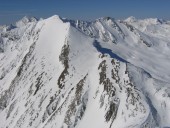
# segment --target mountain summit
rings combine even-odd
[[[12,27],[6,26],[0,27],[0,128],[141,128],[170,127],[170,56],[170,23],[166,21],[159,23],[158,20],[148,19],[139,20],[132,17],[125,20],[116,20],[109,17],[101,18],[91,22],[67,20],[58,16],[54,16],[47,19],[39,20],[34,18],[30,19],[26,17],[19,21]]]

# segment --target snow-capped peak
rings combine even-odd
[[[56,15],[46,19],[36,20],[25,17],[15,24],[18,25],[8,29],[0,28],[0,128],[70,128],[141,128],[170,127],[170,68],[168,68],[170,64],[170,25],[166,23],[156,24],[157,20],[151,19],[137,20],[132,17],[126,20],[115,20],[109,17],[99,19],[91,22],[68,20]]]
[[[61,20],[62,18],[58,15],[54,15],[50,17],[47,19],[56,20]]]
[[[24,17],[20,20],[16,22],[16,26],[18,27],[22,27],[26,25],[31,22],[37,22],[37,18],[33,17],[30,17],[30,18],[26,16]]]
[[[161,24],[163,20],[156,18],[148,18],[143,20],[148,24]]]
[[[127,22],[136,22],[138,20],[133,16],[131,16],[126,19],[124,20]]]

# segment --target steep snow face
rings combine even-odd
[[[155,19],[148,19],[140,20],[133,18],[135,17],[130,17],[127,19],[123,21],[117,20],[115,20],[109,17],[108,17],[98,19],[94,22],[90,23],[82,22],[80,21],[75,23],[77,28],[87,35],[98,39],[101,43],[102,47],[112,50],[113,52],[134,65],[144,69],[145,70],[149,73],[155,78],[170,83],[170,69],[166,67],[170,66],[170,60],[169,56],[170,52],[170,25],[165,22],[161,22],[161,20]]]
[[[170,49],[170,42],[169,37],[170,31],[170,25],[166,22],[161,22],[157,20],[150,19],[140,20],[131,17],[123,21],[118,20],[108,17],[98,19],[94,22],[74,21],[63,19],[58,16],[55,16],[39,21],[33,18],[30,19],[25,17],[13,26],[2,26],[0,29],[0,94],[0,128],[8,127],[9,128],[89,128],[137,128],[170,127],[170,83],[170,71],[168,67],[170,64],[169,57]]]

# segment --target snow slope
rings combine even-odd
[[[56,15],[47,19],[39,20],[25,17],[19,21],[14,25],[0,27],[0,114],[0,128],[70,128],[141,128],[170,127],[170,69],[168,68],[170,65],[170,22],[157,19],[147,19],[141,20],[130,17],[125,20],[118,20],[108,17],[98,19],[92,22],[78,21],[69,20]]]

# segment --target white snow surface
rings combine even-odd
[[[92,22],[69,20],[56,15],[46,19],[38,20],[34,18],[25,17],[16,23],[16,25],[6,26],[0,26],[0,128],[159,128],[170,127],[170,33],[170,26],[169,21],[154,18],[146,19],[137,19],[131,16],[125,20],[116,20],[109,17],[99,18]]]

